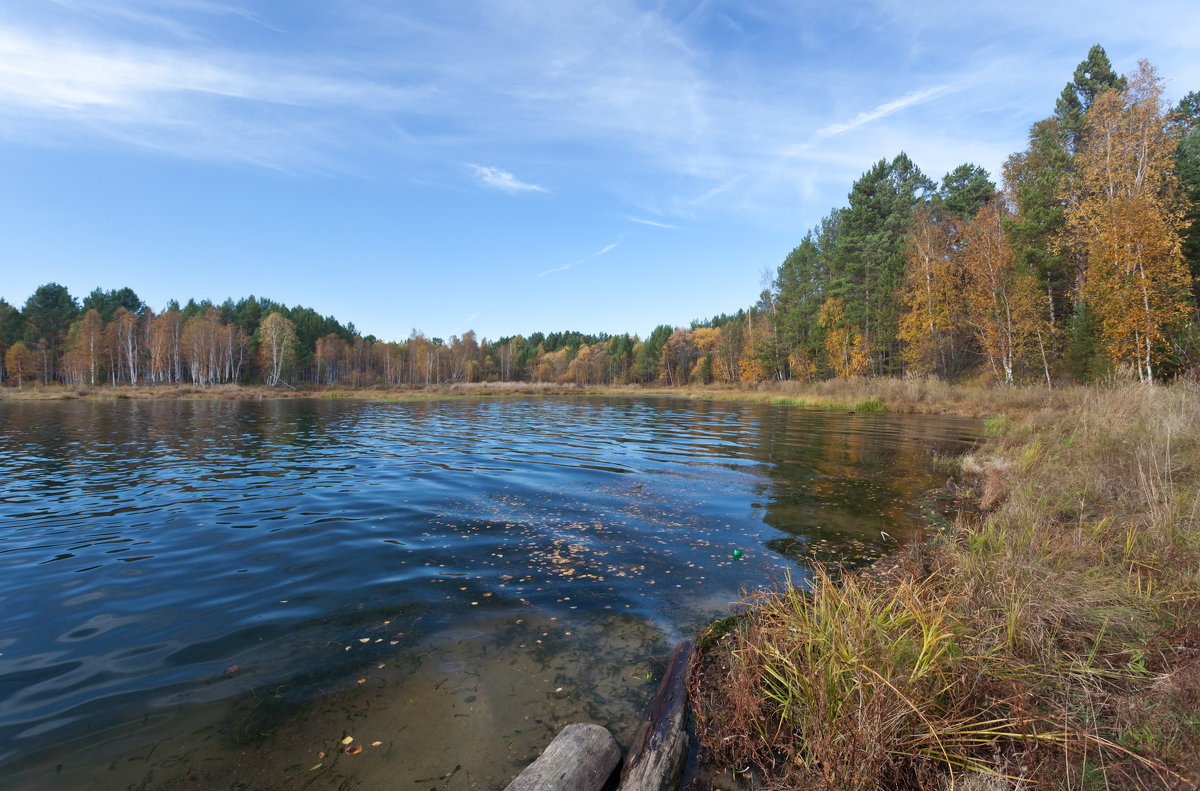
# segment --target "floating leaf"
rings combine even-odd
[[[345,750],[346,754],[350,755],[354,755],[360,753],[363,749],[362,745],[354,745],[349,747]]]
[[[346,736],[341,740],[341,744],[348,745],[353,742],[353,736]]]

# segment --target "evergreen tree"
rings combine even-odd
[[[1078,149],[1087,123],[1087,114],[1097,96],[1108,90],[1125,90],[1128,80],[1114,71],[1103,47],[1097,43],[1091,47],[1085,60],[1077,66],[1072,81],[1065,86],[1056,104],[1055,115],[1067,137],[1066,141],[1072,153]]]
[[[1183,237],[1183,255],[1191,276],[1194,303],[1200,306],[1200,92],[1193,91],[1183,98],[1172,112],[1171,120],[1180,135],[1175,154],[1174,167],[1186,205],[1185,221],[1190,224]]]
[[[901,153],[890,162],[881,159],[855,183],[849,195],[849,206],[839,213],[836,252],[831,258],[829,296],[841,298],[843,307],[838,319],[843,324],[860,328],[871,351],[870,372],[878,374],[894,374],[900,371],[898,332],[900,306],[894,297],[904,273],[904,247],[916,205],[927,198],[935,186],[905,154]]]
[[[940,187],[931,199],[935,217],[942,219],[952,218],[961,221],[967,221],[984,205],[992,199],[996,192],[996,186],[985,169],[973,164],[967,163],[959,166],[944,176]]]

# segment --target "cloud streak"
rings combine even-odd
[[[848,121],[831,124],[818,130],[817,136],[823,138],[833,137],[886,117],[909,107],[929,101],[949,91],[952,86],[945,84],[907,94],[895,100],[884,103],[871,110],[862,112]]]
[[[472,169],[479,182],[486,186],[514,194],[525,192],[549,192],[546,188],[538,185],[521,181],[511,172],[498,168],[478,165],[468,163],[468,167]]]
[[[629,221],[645,225],[662,229],[673,230],[681,230],[678,226],[672,225],[665,223],[627,215],[623,218]]]
[[[575,183],[597,185],[627,211],[634,207],[667,221],[625,216],[631,222],[673,230],[699,216],[774,214],[792,223],[801,205],[827,207],[872,160],[925,148],[937,158],[918,162],[931,173],[985,153],[993,170],[1001,163],[991,152],[1019,149],[1029,123],[1048,108],[1091,42],[1103,40],[1111,54],[1147,55],[1184,88],[1196,84],[1199,67],[1161,61],[1162,52],[1194,65],[1188,34],[1196,30],[1183,4],[1153,3],[1143,10],[1145,30],[1170,30],[1168,37],[1118,25],[1101,12],[1086,19],[1044,2],[947,14],[943,7],[875,0],[853,13],[833,6],[802,11],[782,3],[745,8],[719,3],[692,4],[688,9],[634,0],[580,6],[535,0],[496,4],[467,0],[450,11],[435,5],[349,0],[330,10],[315,4],[240,7],[232,0],[55,0],[14,0],[0,15],[0,137],[37,145],[117,143],[197,159],[244,160],[275,168],[399,173],[430,186],[461,178],[464,162],[539,162],[536,182],[484,163],[468,166],[478,185],[512,194],[571,194]],[[953,90],[955,103],[933,101]],[[1144,52],[1148,39],[1164,49]]]
[[[543,277],[549,274],[562,271],[570,270],[573,266],[584,263],[584,259],[580,259],[580,260],[570,263],[547,269],[539,273],[537,277]]]
[[[613,242],[606,245],[592,254],[587,258],[578,260],[571,263],[547,269],[539,273],[537,277],[543,277],[549,274],[567,270],[584,263],[588,260],[597,258],[610,252],[616,248],[623,242],[625,235],[623,235]]]

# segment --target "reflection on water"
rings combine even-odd
[[[609,725],[623,742],[653,684],[650,660],[724,610],[744,586],[763,584],[808,554],[864,562],[912,536],[919,499],[939,484],[930,455],[956,452],[976,436],[973,421],[909,416],[850,415],[785,407],[645,398],[542,399],[389,404],[317,400],[0,403],[0,761],[11,787],[125,788],[130,787],[301,787],[318,777],[325,783],[460,788],[501,786],[564,724],[583,719]]]

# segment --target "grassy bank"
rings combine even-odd
[[[961,461],[964,478],[979,509],[930,542],[911,548],[890,580],[853,577],[837,583],[818,569],[812,593],[788,588],[756,596],[726,636],[716,638],[691,678],[698,728],[715,763],[753,770],[768,787],[848,789],[958,787],[1193,788],[1200,771],[1200,387],[1184,383],[1167,387],[1125,386],[1060,392],[1037,407],[1018,401],[1007,417],[988,422],[992,435],[983,448]]]

